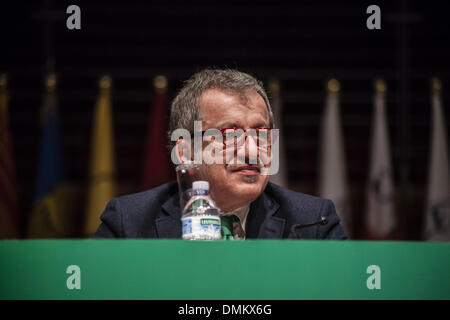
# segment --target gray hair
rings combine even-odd
[[[194,120],[200,120],[200,97],[207,89],[219,89],[233,91],[240,95],[245,96],[248,91],[255,91],[263,98],[266,104],[269,117],[270,128],[273,128],[274,120],[271,106],[262,82],[250,75],[246,73],[231,69],[205,69],[196,73],[188,79],[172,102],[171,107],[168,136],[170,147],[176,142],[170,141],[171,133],[175,130],[179,128],[187,129],[192,133],[194,129]]]

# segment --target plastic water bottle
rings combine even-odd
[[[220,212],[213,200],[209,195],[209,183],[206,181],[195,181],[192,185],[193,193],[192,197],[187,203],[183,211],[182,219],[182,238],[186,240],[217,240],[221,239],[221,233]]]

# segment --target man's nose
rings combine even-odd
[[[245,156],[248,160],[250,165],[251,164],[257,164],[258,149],[256,137],[250,134],[246,136],[245,147]]]

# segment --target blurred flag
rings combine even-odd
[[[71,227],[68,222],[65,209],[65,188],[63,184],[62,158],[60,140],[60,134],[56,93],[56,77],[53,73],[46,77],[46,89],[44,97],[44,101],[41,109],[42,135],[35,187],[35,192],[32,211],[28,223],[28,238],[57,238],[69,236]]]
[[[431,148],[428,173],[428,185],[424,229],[424,239],[434,241],[450,241],[450,178],[447,137],[447,133],[445,125],[445,116],[442,109],[441,100],[441,82],[437,79],[433,79],[432,85],[433,89],[432,100],[432,117]]]
[[[325,109],[322,121],[320,165],[319,193],[320,197],[331,199],[334,203],[338,215],[341,219],[343,228],[350,237],[352,236],[352,220],[350,208],[345,157],[345,153],[339,108],[339,95],[340,85],[337,80],[333,79],[328,81],[328,91]]]
[[[157,76],[154,80],[155,93],[154,106],[149,118],[148,125],[147,143],[145,153],[144,173],[142,179],[142,187],[145,189],[149,189],[170,181],[174,178],[174,170],[170,164],[170,159],[168,155],[167,144],[168,113],[169,109],[168,105],[167,88],[167,79],[163,76]]]
[[[279,81],[273,80],[269,82],[269,90],[272,96],[271,100],[271,104],[274,115],[275,121],[275,128],[280,129],[279,140],[279,170],[277,174],[270,176],[270,182],[274,183],[283,187],[288,187],[287,173],[286,152],[285,154],[284,137],[283,128],[281,127],[282,123],[282,103],[280,93],[280,86]]]
[[[366,237],[369,239],[388,239],[392,238],[395,231],[396,223],[394,196],[393,174],[392,169],[388,129],[385,110],[385,101],[386,85],[383,80],[377,80],[375,84],[376,90],[374,101],[374,108],[372,129],[371,154],[367,195],[366,228]]]
[[[9,128],[9,121],[8,106],[9,98],[7,84],[7,76],[3,74],[0,77],[0,239],[15,238],[19,238],[19,224],[18,209],[17,184],[11,139]]]
[[[89,184],[87,208],[84,227],[84,236],[91,237],[94,233],[100,224],[100,217],[106,206],[107,202],[113,198],[116,194],[114,149],[112,116],[111,105],[111,77],[105,76],[100,79],[99,87],[100,93],[95,108],[92,126],[91,159],[89,177]]]

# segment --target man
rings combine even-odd
[[[260,238],[265,239],[290,238],[313,239],[346,239],[347,237],[341,226],[333,204],[330,200],[323,199],[291,191],[268,182],[269,175],[264,174],[266,166],[261,160],[249,161],[257,153],[261,141],[254,135],[244,135],[233,141],[231,154],[246,160],[244,164],[236,160],[207,164],[203,162],[199,167],[200,176],[209,182],[211,195],[224,216],[234,215],[233,230],[235,238],[248,239]],[[227,128],[232,131],[258,132],[273,128],[274,121],[270,103],[262,84],[251,75],[234,70],[213,70],[207,69],[197,73],[190,78],[172,102],[169,129],[169,134],[177,129],[186,129],[194,135],[194,121],[201,120],[202,131],[217,129],[226,136]],[[94,235],[95,238],[181,238],[181,209],[179,205],[178,188],[176,181],[147,191],[112,199],[101,216],[102,223]],[[178,140],[171,145],[176,148],[182,141]],[[177,158],[183,157],[182,152],[176,151]],[[224,155],[230,147],[225,146]]]

